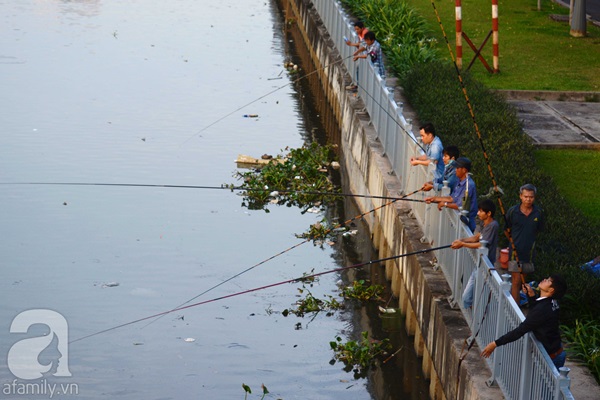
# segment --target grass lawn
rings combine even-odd
[[[598,172],[600,168],[600,151],[588,150],[536,150],[535,155],[538,164],[547,174],[553,178],[563,196],[574,206],[581,210],[583,214],[592,219],[597,223],[600,223],[600,191],[598,188]]]
[[[569,9],[547,0],[542,0],[542,11],[537,11],[537,0],[498,0],[499,24],[499,74],[490,74],[478,60],[470,70],[476,78],[488,87],[494,89],[546,90],[573,91],[600,91],[600,28],[590,24],[586,25],[588,36],[584,38],[574,38],[569,35],[570,27],[568,22],[557,22],[550,19],[549,14],[569,14]],[[463,30],[478,48],[491,29],[491,1],[462,0],[462,8]],[[406,0],[429,22],[432,34],[438,41],[439,54],[445,59],[451,59],[433,8],[429,0]],[[443,0],[434,2],[454,53],[455,53],[455,1]],[[463,67],[468,66],[474,53],[463,39]],[[491,37],[482,52],[488,64],[492,67],[492,43]]]

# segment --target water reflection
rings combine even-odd
[[[212,2],[185,0],[174,2],[10,2],[0,30],[4,41],[3,56],[18,62],[0,63],[0,84],[7,95],[1,97],[0,182],[107,182],[213,186],[231,182],[237,154],[276,154],[286,146],[299,147],[307,138],[321,140],[331,121],[321,109],[304,120],[302,113],[312,101],[304,84],[290,85],[254,103],[256,99],[291,81],[281,65],[293,50],[273,2],[238,0]],[[242,209],[241,199],[231,192],[137,187],[0,185],[0,254],[3,279],[0,283],[0,342],[14,343],[8,328],[13,318],[24,309],[47,308],[63,313],[69,324],[69,336],[75,339],[169,309],[298,242],[295,236],[322,217],[285,208],[274,208],[270,214]],[[255,393],[263,382],[277,399],[366,399],[372,390],[366,381],[354,381],[337,366],[331,367],[329,342],[338,334],[350,335],[367,321],[348,311],[332,317],[321,315],[310,321],[282,316],[280,311],[293,305],[298,293],[296,285],[285,285],[167,315],[148,326],[138,324],[107,332],[69,345],[69,363],[80,398],[123,397],[134,399],[163,398],[243,398],[242,382],[251,386]],[[308,272],[335,268],[346,259],[335,248],[322,249],[307,244],[284,254],[201,298],[210,299],[293,278]],[[333,295],[339,276],[326,275],[313,290],[315,296]],[[5,357],[0,357],[0,384],[14,380]],[[250,101],[249,105],[200,133],[206,126]],[[242,114],[259,114],[257,119],[242,118]]]

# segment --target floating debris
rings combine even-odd
[[[120,285],[118,282],[107,282],[109,283],[105,283],[101,285],[102,288],[111,287],[116,287]]]
[[[185,338],[184,341],[187,342],[194,342],[197,340],[193,338]]]
[[[243,117],[246,118],[257,118],[260,116],[257,114],[244,114]]]
[[[388,314],[392,314],[396,313],[396,309],[394,308],[383,308],[385,307],[378,306],[380,312],[383,313]]]

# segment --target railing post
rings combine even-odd
[[[554,400],[560,400],[564,398],[572,398],[570,397],[564,396],[565,392],[568,392],[570,396],[570,383],[571,379],[568,377],[569,371],[570,373],[570,368],[566,367],[562,367],[558,369],[559,372],[558,383],[556,386],[556,390],[554,394]]]
[[[509,274],[500,275],[502,280],[500,287],[499,305],[498,309],[501,310],[508,306],[510,294],[511,284],[510,280],[512,276]],[[500,368],[502,349],[499,349],[492,354],[492,375],[487,382],[488,386],[496,386],[496,378],[497,372]],[[495,338],[499,337],[505,332],[506,320],[503,315],[496,315],[496,327]]]
[[[424,238],[420,241],[432,244],[433,241],[431,224],[432,218],[432,212],[436,212],[440,214],[437,210],[434,210],[434,206],[437,209],[437,204],[427,204],[425,211],[424,222]],[[435,163],[431,161],[427,167],[426,181],[433,181],[435,169]],[[421,185],[426,182],[419,182],[417,188]],[[435,215],[439,218],[441,217]]]
[[[453,269],[451,272],[451,276],[452,296],[448,299],[451,306],[454,308],[458,307],[457,297],[457,293],[461,286],[460,278],[462,277],[463,267],[463,252],[454,252],[454,262],[449,266]],[[453,238],[458,238],[460,234],[460,214],[455,212],[450,209],[444,208],[443,211],[445,213],[450,213],[450,216],[454,219],[456,230]]]
[[[482,320],[479,317],[480,300],[479,295],[482,291],[483,285],[483,273],[481,269],[486,266],[484,259],[488,256],[489,251],[488,247],[489,243],[484,240],[480,240],[481,246],[478,250],[478,261],[476,265],[476,278],[473,297],[472,312],[473,319],[472,328],[473,335],[469,339],[469,345],[475,338],[475,332],[478,332]]]
[[[518,394],[518,398],[523,400],[527,400],[531,398],[532,370],[532,363],[531,348],[533,345],[531,336],[528,334],[522,339],[522,347],[520,369],[520,382]]]

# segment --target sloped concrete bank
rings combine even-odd
[[[394,295],[398,297],[401,310],[405,317],[405,327],[410,335],[414,335],[414,347],[422,359],[423,372],[430,381],[429,390],[432,399],[499,399],[504,397],[498,388],[488,388],[485,380],[491,375],[476,347],[467,352],[464,342],[471,333],[460,310],[451,308],[447,300],[451,293],[450,288],[441,272],[433,269],[434,253],[420,255],[387,262],[385,268],[386,277],[390,280]],[[389,161],[385,156],[365,113],[360,99],[345,91],[348,73],[340,62],[340,58],[310,1],[306,0],[281,0],[288,23],[297,25],[309,50],[327,100],[340,126],[340,156],[345,167],[350,189],[353,193],[383,196],[398,196],[401,178],[394,175]],[[396,202],[367,215],[365,219],[370,229],[374,245],[382,258],[428,248],[417,239],[423,236],[421,229],[404,203]],[[356,199],[361,212],[366,212],[382,205],[382,201],[377,199]],[[463,362],[459,362],[460,358],[466,355]]]

